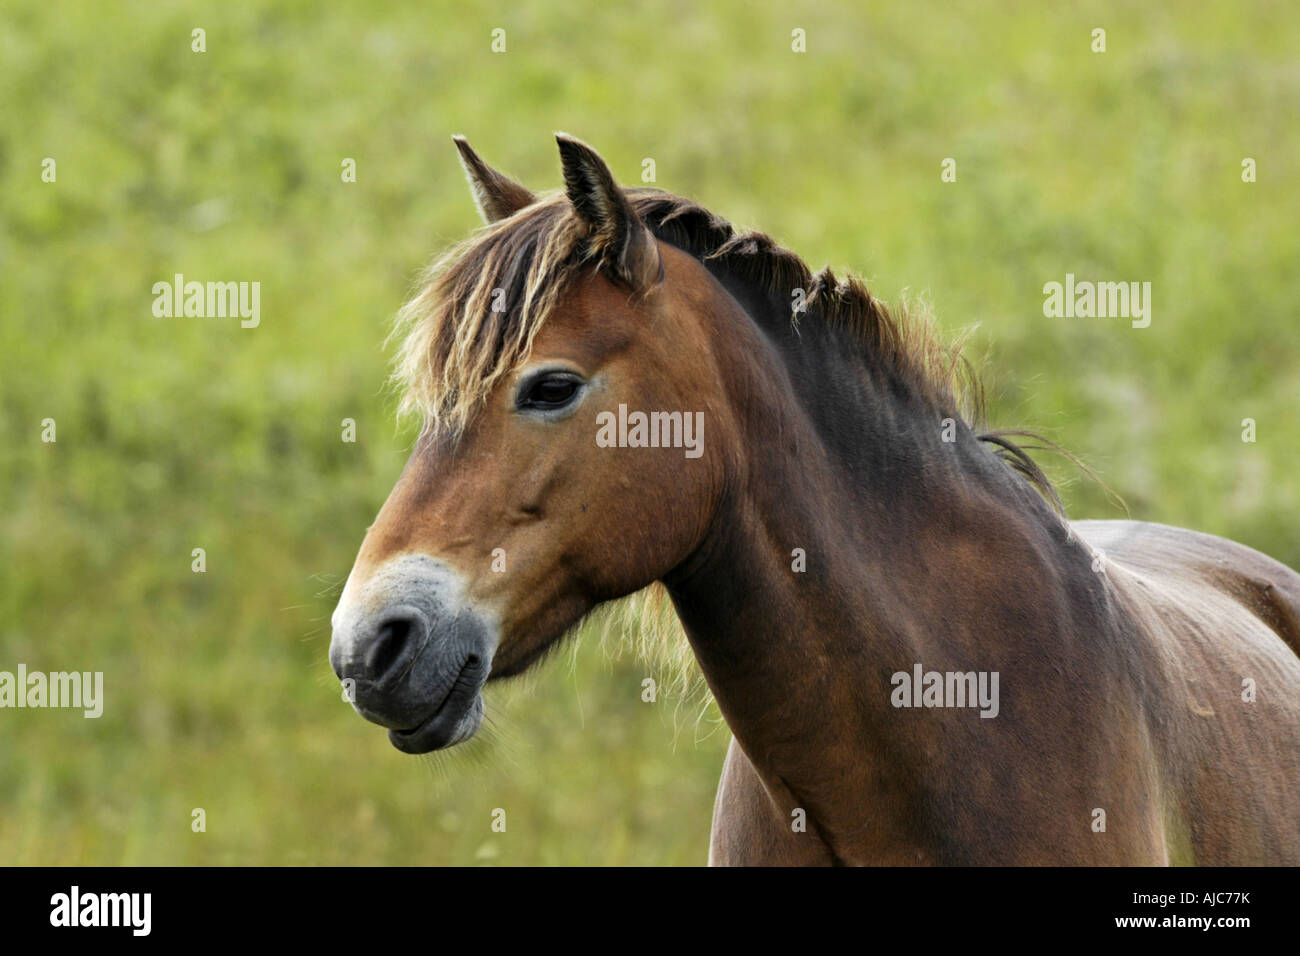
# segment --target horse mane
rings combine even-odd
[[[605,252],[563,194],[556,192],[480,230],[436,260],[422,278],[419,292],[399,311],[391,338],[401,339],[392,379],[400,394],[399,414],[420,413],[425,430],[459,435],[498,380],[527,359],[536,335],[566,287],[586,268],[599,261]],[[737,232],[729,222],[691,201],[657,189],[626,189],[632,207],[657,238],[680,248],[707,265],[713,263],[771,295],[788,301],[796,288],[804,290],[805,315],[843,329],[867,351],[874,366],[888,370],[934,408],[959,416],[1010,468],[1038,490],[1058,514],[1065,512],[1053,484],[1025,449],[1066,451],[1034,433],[1019,431],[980,432],[984,419],[983,389],[956,345],[942,342],[929,315],[901,304],[894,315],[855,275],[839,281],[828,267],[815,273],[795,254],[759,231]],[[1034,438],[1039,445],[1022,446],[1012,436]],[[797,329],[801,316],[792,310],[791,322]]]
[[[566,287],[605,253],[563,193],[557,192],[482,228],[435,260],[419,281],[416,293],[398,313],[389,341],[400,339],[391,382],[400,394],[399,415],[419,413],[424,430],[454,435],[463,430],[496,382],[527,360],[534,338]],[[1052,483],[1025,449],[1060,451],[1087,471],[1083,464],[1049,440],[1024,431],[980,432],[984,408],[982,387],[959,348],[942,342],[927,310],[900,305],[893,313],[855,275],[839,281],[828,267],[814,274],[799,256],[758,231],[738,232],[730,223],[693,202],[657,189],[626,189],[634,209],[656,237],[772,296],[789,302],[795,288],[805,290],[805,321],[824,321],[845,330],[878,367],[888,370],[933,408],[960,416],[1009,468],[1035,487],[1061,517],[1065,513]],[[688,725],[721,724],[712,699],[664,586],[656,583],[618,601],[600,606],[571,630],[592,635],[612,659],[629,652],[649,666],[661,689],[678,702],[674,715],[686,711]],[[1019,445],[1012,436],[1036,439],[1037,446]],[[797,330],[802,315],[792,311],[791,322]]]

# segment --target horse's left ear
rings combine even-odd
[[[604,161],[590,146],[564,133],[556,133],[568,197],[579,216],[591,227],[596,244],[603,252],[603,262],[615,277],[638,292],[647,290],[663,278],[663,267],[657,244],[651,232],[640,219]]]

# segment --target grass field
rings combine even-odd
[[[305,2],[64,4],[10,0],[0,28],[0,669],[103,671],[106,703],[97,721],[68,710],[0,710],[0,864],[546,863],[701,864],[727,730],[689,701],[640,701],[645,665],[581,640],[520,685],[489,693],[490,732],[465,750],[420,760],[402,755],[344,704],[326,661],[330,613],[364,532],[400,471],[414,433],[395,424],[382,338],[427,259],[478,223],[448,136],[463,132],[488,160],[539,190],[560,185],[554,129],[591,141],[628,184],[653,157],[660,187],[692,197],[735,222],[767,230],[810,262],[863,273],[878,296],[925,295],[947,335],[978,325],[966,348],[985,378],[993,424],[1037,428],[1083,457],[1126,502],[1132,515],[1231,536],[1300,568],[1300,343],[1297,214],[1300,16],[1289,3],[1012,5],[999,14],[972,3],[713,3],[517,5],[417,2],[326,9]],[[1044,318],[1043,285],[1066,275],[1153,283],[1151,327],[1134,330],[1125,319]],[[174,276],[261,283],[261,320],[154,317],[151,287]],[[1073,517],[1122,517],[1101,488],[1048,460]],[[493,809],[507,810],[507,832],[490,831]],[[357,442],[340,441],[342,419],[356,420]],[[806,30],[807,53],[791,51],[792,29]],[[205,549],[206,573],[191,571],[193,548]],[[506,52],[491,51],[493,28],[506,30]],[[1091,51],[1095,27],[1106,29],[1106,53]],[[1245,157],[1256,160],[1257,182],[1241,181]],[[940,181],[946,157],[956,159],[957,181]],[[1256,421],[1257,442],[1242,442],[1244,418]],[[193,809],[206,811],[206,832],[191,831]],[[43,420],[55,420],[57,442],[42,442]],[[205,53],[192,51],[193,29],[205,30]]]

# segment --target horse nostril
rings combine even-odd
[[[379,680],[402,659],[413,629],[414,622],[409,618],[396,618],[381,625],[365,657],[365,669],[372,680]]]

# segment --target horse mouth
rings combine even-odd
[[[448,747],[466,740],[476,732],[481,724],[484,711],[482,699],[479,692],[486,679],[488,669],[479,655],[469,655],[462,665],[445,696],[433,711],[420,723],[408,729],[391,729],[388,734],[390,742],[399,751],[411,754],[421,754]]]

